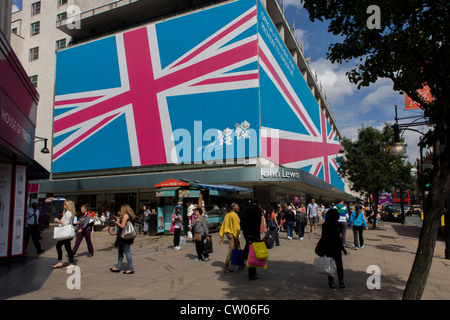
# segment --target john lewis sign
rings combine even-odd
[[[284,168],[261,168],[260,171],[260,176],[259,180],[266,180],[277,179],[275,180],[283,179],[296,180],[300,180],[302,177],[301,171],[299,170]]]

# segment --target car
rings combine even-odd
[[[420,205],[413,205],[412,208],[412,213],[414,214],[418,214],[420,215],[422,211],[422,210]]]
[[[383,221],[394,220],[401,222],[403,222],[405,217],[401,215],[401,205],[399,204],[389,204],[383,208],[383,210],[381,214],[381,218]],[[404,210],[406,210],[407,206],[405,204],[404,206]]]

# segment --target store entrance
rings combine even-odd
[[[114,201],[115,199],[115,212],[119,212],[121,207],[123,204],[127,204],[132,208],[135,213],[137,209],[136,194],[137,193],[117,193],[119,194],[115,194]]]

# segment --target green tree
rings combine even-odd
[[[342,41],[331,45],[327,57],[332,63],[356,62],[355,67],[347,73],[350,81],[359,87],[368,86],[380,78],[388,78],[392,80],[394,89],[405,93],[421,106],[429,123],[433,126],[425,136],[423,142],[433,149],[433,166],[429,196],[426,200],[426,210],[416,256],[403,295],[403,299],[421,299],[431,266],[439,225],[439,221],[450,187],[450,147],[444,147],[444,143],[450,139],[450,79],[450,48],[449,44],[450,22],[450,1],[440,0],[372,0],[368,1],[358,0],[301,0],[309,14],[311,21],[330,21],[328,31],[339,36]],[[380,28],[369,28],[368,20],[372,21],[374,12],[367,9],[372,5],[376,5],[380,10]],[[433,101],[426,101],[416,92],[427,84],[433,96]]]
[[[345,137],[341,142],[343,156],[336,158],[339,165],[339,174],[346,177],[351,184],[351,190],[365,194],[368,198],[372,194],[375,205],[374,209],[375,215],[378,210],[377,206],[379,194],[384,191],[387,192],[392,192],[394,187],[398,186],[406,189],[411,186],[413,182],[413,178],[411,174],[411,164],[405,161],[405,157],[391,156],[388,151],[394,140],[394,135],[392,127],[386,123],[384,127],[381,131],[371,127],[364,127],[359,130],[357,139],[354,141]],[[372,227],[376,228],[376,220]]]

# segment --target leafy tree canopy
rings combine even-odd
[[[408,188],[412,187],[413,179],[411,172],[412,165],[403,157],[390,155],[388,151],[394,140],[394,135],[392,127],[387,123],[382,130],[378,130],[372,127],[364,127],[358,131],[358,138],[354,141],[344,138],[341,143],[343,148],[343,156],[337,159],[340,166],[339,172],[342,176],[346,176],[351,183],[351,187],[353,191],[360,192],[377,196],[379,192],[384,191],[391,192],[396,187]]]

